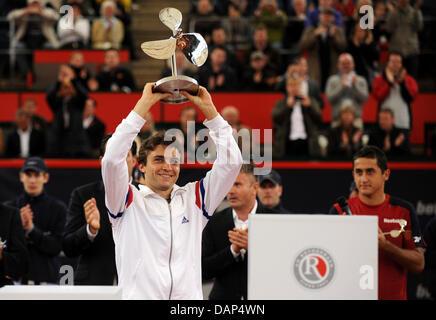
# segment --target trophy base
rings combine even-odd
[[[181,75],[177,75],[163,78],[156,82],[153,88],[154,92],[168,93],[172,93],[172,97],[165,99],[160,100],[165,103],[172,104],[178,104],[183,103],[188,101],[188,99],[180,93],[181,90],[186,91],[192,95],[197,95],[199,88],[198,82],[194,79],[190,77]]]

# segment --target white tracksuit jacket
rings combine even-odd
[[[107,144],[105,155],[102,161],[102,175],[106,193],[105,200],[113,230],[119,286],[121,286],[123,299],[202,299],[201,254],[202,231],[208,220],[233,185],[242,164],[242,155],[232,135],[232,130],[228,123],[218,114],[213,120],[203,122],[209,129],[209,134],[215,143],[217,151],[217,157],[212,168],[203,179],[181,186],[174,185],[170,202],[142,184],[138,190],[127,182],[129,178],[126,161],[126,157],[134,139],[146,121],[133,111],[120,124]]]

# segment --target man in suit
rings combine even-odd
[[[13,280],[18,281],[20,277],[26,274],[28,265],[28,252],[26,246],[26,242],[23,229],[21,224],[20,215],[18,209],[10,207],[0,204],[0,287],[7,285],[13,285]]]
[[[67,213],[67,217],[63,241],[63,250],[66,256],[79,258],[74,274],[74,285],[112,285],[116,283],[115,251],[111,225],[110,225],[105,204],[105,190],[102,180],[75,188],[72,193]],[[127,166],[131,174],[136,161],[136,145],[134,142],[126,160]],[[100,151],[100,161],[104,154],[106,145],[111,135],[107,135],[102,141]]]
[[[258,188],[258,184],[253,172],[254,168],[252,164],[243,164],[240,172],[227,196],[230,207],[214,214],[206,226],[203,232],[202,245],[202,266],[203,280],[215,278],[212,290],[209,297],[210,300],[220,300],[227,299],[236,300],[247,299],[247,269],[248,237],[248,216],[259,213],[276,213],[276,212],[263,206],[256,198],[256,193]]]
[[[31,116],[24,109],[18,109],[15,115],[15,128],[8,135],[6,141],[6,150],[5,155],[8,157],[20,157],[25,158],[29,156],[35,156],[42,155],[45,151],[45,137],[44,132],[33,127]]]

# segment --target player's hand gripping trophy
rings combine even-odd
[[[193,95],[197,95],[199,86],[196,80],[190,77],[182,75],[177,75],[177,70],[175,52],[177,48],[182,51],[188,60],[196,66],[199,67],[205,63],[208,55],[208,48],[205,40],[199,33],[182,33],[180,26],[182,22],[182,15],[180,11],[174,8],[164,8],[159,13],[159,20],[171,30],[173,34],[169,39],[163,40],[150,41],[142,43],[141,47],[144,52],[151,57],[157,59],[171,59],[172,76],[163,78],[156,82],[152,91],[166,93],[172,93],[172,97],[162,100],[164,102],[174,104],[186,102],[187,98],[180,93],[181,89]]]

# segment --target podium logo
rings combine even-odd
[[[328,252],[320,248],[313,247],[306,249],[299,254],[295,260],[293,268],[294,270],[294,274],[298,282],[305,287],[311,289],[319,289],[329,284],[333,278],[335,269],[334,261]]]

